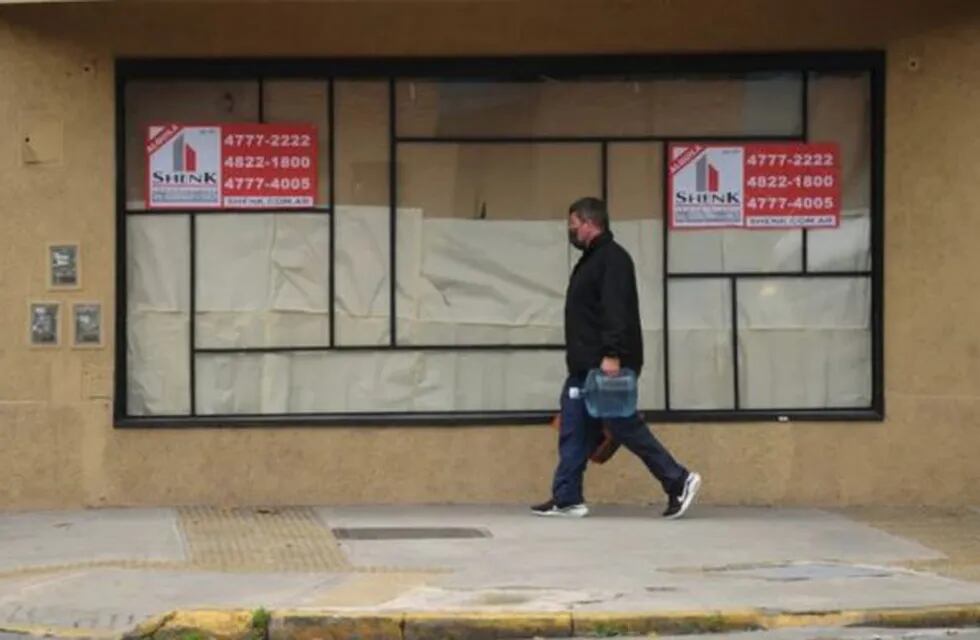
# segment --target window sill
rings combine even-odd
[[[115,417],[115,427],[121,429],[142,429],[151,428],[174,429],[212,428],[371,427],[463,427],[537,425],[548,424],[553,418],[556,412],[530,411],[509,412],[376,413],[260,415],[156,416],[135,416]],[[755,410],[699,410],[677,411],[652,410],[643,412],[647,421],[654,424],[679,423],[773,422],[778,423],[811,422],[880,422],[884,420],[884,412],[870,408],[846,408],[842,409]]]

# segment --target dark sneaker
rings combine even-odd
[[[564,505],[559,505],[553,499],[546,502],[531,507],[532,512],[538,516],[549,517],[582,518],[589,514],[589,508],[583,503]]]
[[[701,476],[695,472],[690,472],[686,478],[681,492],[677,494],[668,495],[668,505],[663,514],[663,518],[672,520],[681,518],[687,511],[694,502],[701,486]]]

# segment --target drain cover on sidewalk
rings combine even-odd
[[[355,528],[336,528],[332,530],[338,540],[423,540],[491,538],[489,531],[476,528],[450,527],[357,527]]]

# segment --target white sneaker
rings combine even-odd
[[[542,504],[531,507],[532,511],[535,515],[546,517],[583,518],[589,514],[589,510],[586,504],[582,503],[564,506],[559,507],[552,499]]]
[[[690,472],[687,477],[683,489],[679,495],[669,496],[668,501],[668,506],[663,515],[664,519],[672,520],[681,518],[687,511],[694,502],[700,489],[702,482],[701,476],[695,472]]]

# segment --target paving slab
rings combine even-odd
[[[185,550],[178,527],[176,512],[171,509],[102,509],[96,510],[0,514],[0,573],[24,567],[110,561],[177,562],[185,560]]]

